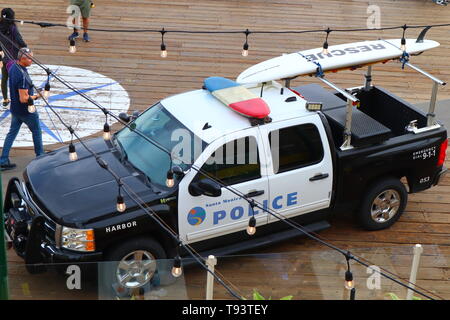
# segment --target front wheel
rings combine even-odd
[[[407,203],[407,199],[408,195],[405,187],[399,180],[392,178],[387,178],[389,179],[379,181],[370,187],[362,202],[362,204],[358,213],[358,219],[361,226],[368,230],[379,230],[387,228],[394,224],[399,218],[404,211]]]
[[[158,275],[157,261],[166,258],[166,253],[159,243],[150,238],[143,237],[133,239],[111,249],[106,256],[106,260],[110,261],[105,268],[104,277],[105,281],[103,285],[110,288],[112,287],[116,292],[128,292],[131,290],[141,288],[149,285]]]

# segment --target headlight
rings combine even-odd
[[[95,244],[94,229],[75,229],[66,227],[62,227],[62,247],[68,249],[77,251],[90,252],[95,251]]]

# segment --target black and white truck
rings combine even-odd
[[[375,230],[387,228],[400,218],[407,204],[408,193],[416,193],[438,184],[447,170],[444,166],[447,144],[447,131],[433,116],[434,102],[428,115],[382,88],[371,85],[369,75],[364,86],[343,91],[322,76],[318,79],[334,88],[328,91],[318,84],[309,84],[293,88],[273,80],[244,87],[265,101],[270,108],[270,121],[255,122],[231,110],[205,89],[194,90],[163,99],[146,110],[108,140],[97,138],[86,141],[87,146],[102,158],[143,204],[179,235],[179,240],[203,254],[226,254],[283,240],[301,235],[267,211],[271,211],[301,224],[311,231],[318,231],[328,227],[330,215],[351,211],[364,229]],[[24,258],[27,264],[117,261],[115,274],[120,285],[127,287],[141,286],[150,280],[155,270],[151,262],[157,259],[174,258],[177,242],[127,195],[122,193],[125,206],[117,208],[118,185],[115,179],[98,165],[97,158],[77,143],[78,160],[70,159],[67,147],[50,152],[31,161],[20,178],[10,179],[5,196],[4,213],[6,230],[18,255]],[[252,237],[246,232],[251,216],[256,218],[257,231]],[[168,154],[133,131],[138,130],[172,153]],[[171,168],[176,168],[172,183],[166,183]],[[253,199],[261,205],[253,208],[248,199]]]

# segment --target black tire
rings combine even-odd
[[[107,252],[105,259],[107,262],[102,265],[100,272],[102,276],[101,291],[108,295],[113,294],[112,298],[123,297],[128,296],[137,290],[142,290],[151,286],[152,282],[158,275],[158,260],[166,259],[166,253],[160,244],[152,238],[146,237],[138,237],[111,248]],[[126,266],[126,268],[121,267]]]
[[[368,189],[357,214],[359,224],[364,228],[368,230],[379,230],[387,228],[394,224],[399,219],[405,208],[407,203],[408,194],[405,187],[398,179],[392,178],[386,178],[371,185]]]

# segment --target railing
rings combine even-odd
[[[182,276],[176,278],[171,275],[173,260],[158,260],[155,265],[157,271],[155,276],[140,288],[134,289],[120,286],[117,276],[117,263],[112,262],[73,264],[60,264],[48,266],[47,272],[40,274],[29,274],[25,265],[10,263],[8,267],[9,285],[9,297],[14,300],[18,299],[97,300],[121,299],[169,300],[188,299],[200,300],[211,299],[234,299],[223,286],[214,281],[214,288],[207,293],[208,282],[205,270],[196,266],[184,268]],[[254,291],[267,299],[277,300],[289,296],[294,300],[350,300],[350,291],[344,288],[344,276],[348,266],[340,253],[326,250],[315,251],[307,250],[299,252],[277,253],[216,257],[217,263],[215,270],[225,283],[247,300],[252,300]],[[371,248],[352,249],[353,254],[372,263],[370,269],[355,263],[351,263],[356,292],[355,300],[383,300],[395,298],[406,299],[408,292],[406,288],[380,275],[377,271],[387,270],[403,279],[402,283],[408,284],[413,263],[414,246],[409,246],[399,247]],[[450,299],[450,281],[448,277],[449,253],[448,248],[435,246],[424,246],[419,262],[416,257],[415,265],[419,267],[416,276],[416,289],[436,299]],[[427,300],[414,291],[412,296]],[[134,284],[132,278],[128,284]],[[398,280],[396,276],[388,274]]]

